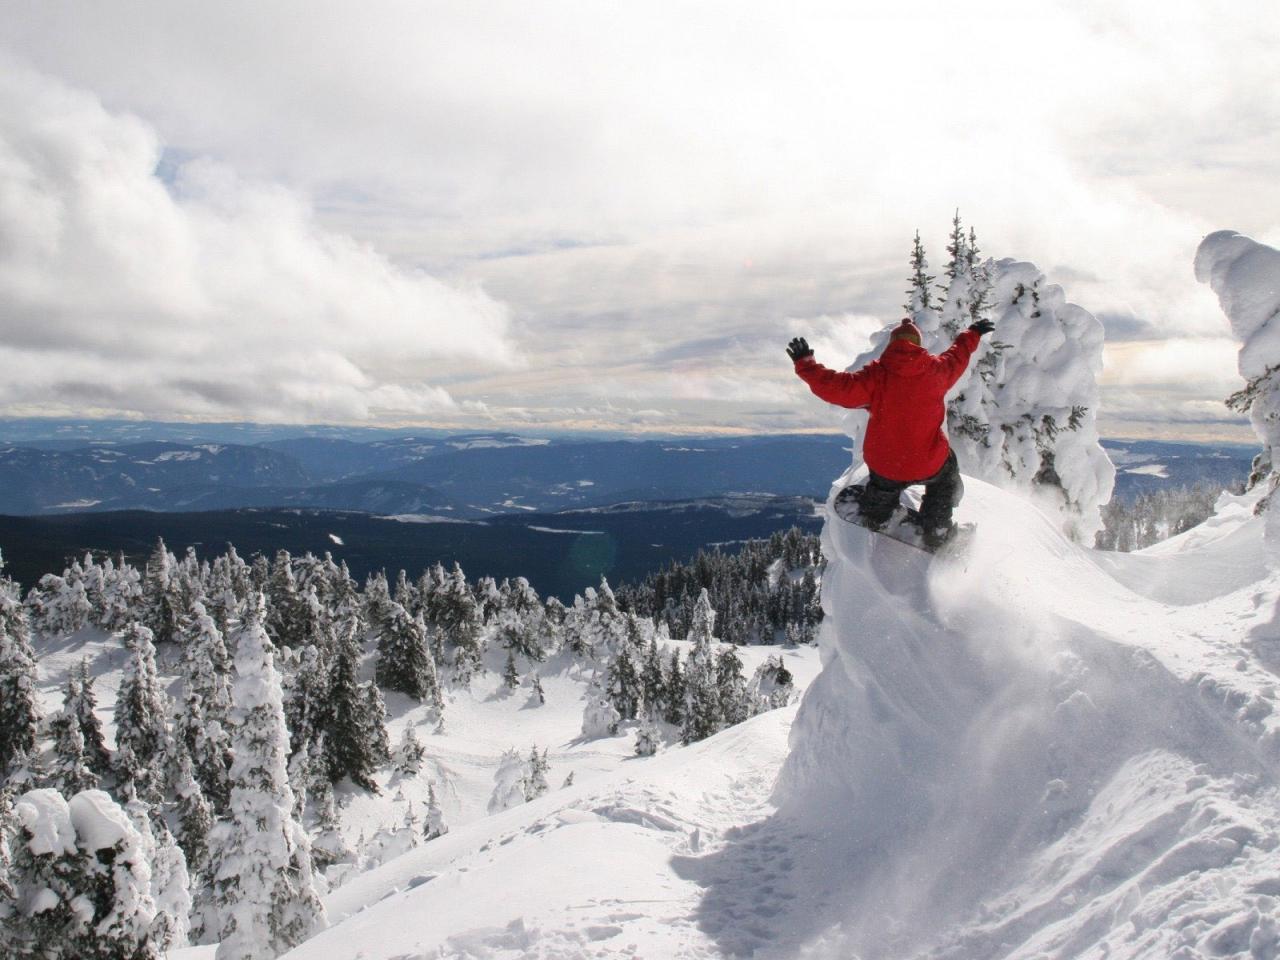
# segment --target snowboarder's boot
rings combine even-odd
[[[952,522],[945,525],[936,525],[922,522],[922,536],[926,548],[935,552],[952,539],[956,532],[957,528],[956,524]]]

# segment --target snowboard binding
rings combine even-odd
[[[939,553],[949,548],[958,549],[966,543],[976,528],[974,524],[958,524],[953,522],[943,531],[927,529],[924,518],[915,507],[899,505],[885,522],[878,524],[868,522],[863,516],[861,508],[861,496],[865,488],[863,484],[853,484],[839,491],[834,499],[833,508],[838,517],[873,532],[929,553]]]

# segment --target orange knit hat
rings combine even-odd
[[[910,318],[904,318],[899,325],[892,332],[890,338],[890,342],[904,339],[909,340],[918,346],[922,345],[921,330],[914,324]]]

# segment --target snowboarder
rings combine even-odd
[[[837,372],[818,363],[804,337],[793,338],[787,348],[796,372],[819,398],[840,406],[870,410],[862,454],[871,474],[859,499],[860,520],[871,530],[882,530],[899,504],[900,493],[913,484],[925,485],[920,515],[925,546],[932,551],[946,541],[953,529],[951,516],[964,491],[956,458],[942,430],[945,394],[961,377],[982,336],[994,330],[994,323],[984,319],[971,324],[944,353],[934,356],[922,347],[920,330],[908,317],[895,328],[881,357],[855,372]]]

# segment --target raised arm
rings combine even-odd
[[[947,350],[938,356],[939,379],[944,383],[944,389],[948,389],[958,381],[965,371],[972,355],[979,344],[982,335],[994,329],[994,325],[986,319],[975,323],[961,333]]]
[[[868,367],[854,373],[834,371],[816,362],[812,352],[804,338],[795,338],[786,350],[793,360],[795,372],[804,380],[815,395],[827,402],[850,408],[865,407],[871,403],[874,375]]]

